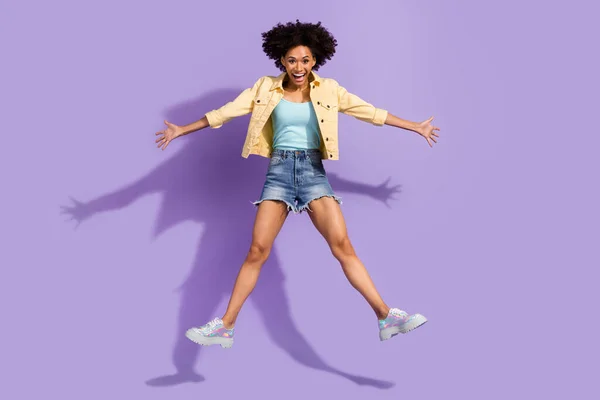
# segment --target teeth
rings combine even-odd
[[[301,77],[305,75],[306,74],[292,74],[297,77]]]

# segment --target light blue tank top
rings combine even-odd
[[[273,144],[273,149],[294,150],[320,149],[320,141],[319,130],[316,113],[311,102],[301,103],[290,102],[282,98],[272,113],[272,122],[274,135]]]

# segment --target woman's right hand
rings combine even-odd
[[[156,141],[158,144],[157,148],[162,148],[162,150],[165,150],[169,143],[174,139],[184,134],[182,127],[173,124],[165,120],[164,122],[167,127],[163,130],[156,133],[159,137]]]

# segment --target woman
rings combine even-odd
[[[306,210],[316,228],[325,239],[350,283],[366,299],[378,318],[380,340],[386,340],[400,333],[406,333],[424,324],[428,320],[420,314],[411,315],[397,308],[388,307],[376,289],[365,267],[357,256],[349,239],[340,206],[341,202],[330,186],[322,163],[322,159],[339,160],[337,124],[339,111],[378,126],[385,124],[413,131],[425,138],[430,146],[436,141],[438,128],[431,125],[432,118],[420,123],[406,121],[368,103],[348,92],[333,79],[321,78],[314,72],[334,56],[337,40],[320,24],[297,22],[277,25],[263,35],[263,50],[282,72],[278,77],[266,76],[259,79],[253,86],[219,109],[208,112],[201,120],[185,126],[177,126],[165,120],[167,128],[157,133],[158,147],[164,150],[173,139],[207,127],[218,128],[233,118],[252,113],[242,153],[246,159],[250,154],[271,158],[260,198],[256,203],[257,211],[250,248],[237,277],[227,309],[222,318],[216,318],[202,326],[190,328],[186,334],[189,339],[201,345],[219,344],[225,348],[232,347],[235,321],[244,303],[256,285],[260,271],[289,212],[301,213]]]

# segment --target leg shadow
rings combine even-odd
[[[175,373],[154,378],[146,381],[146,385],[158,387],[174,385],[191,382],[201,382],[205,380],[203,376],[196,373],[194,368],[203,347],[192,342],[185,336],[185,332],[191,327],[206,323],[218,314],[217,308],[227,292],[231,290],[233,283],[234,275],[240,262],[240,258],[228,256],[232,252],[222,248],[222,238],[231,237],[231,233],[223,232],[207,232],[201,240],[193,268],[183,285],[179,289],[181,298],[176,333],[176,342],[173,350],[172,361],[175,368]],[[233,253],[238,256],[243,251],[239,246]]]
[[[261,315],[267,331],[273,343],[283,350],[297,362],[307,367],[337,375],[347,379],[359,385],[371,386],[376,388],[385,389],[392,388],[395,384],[391,382],[350,374],[333,367],[326,363],[317,353],[300,332],[291,317],[289,302],[284,287],[284,278],[277,255],[274,248],[269,258],[263,267],[258,284],[250,298],[255,304]]]

